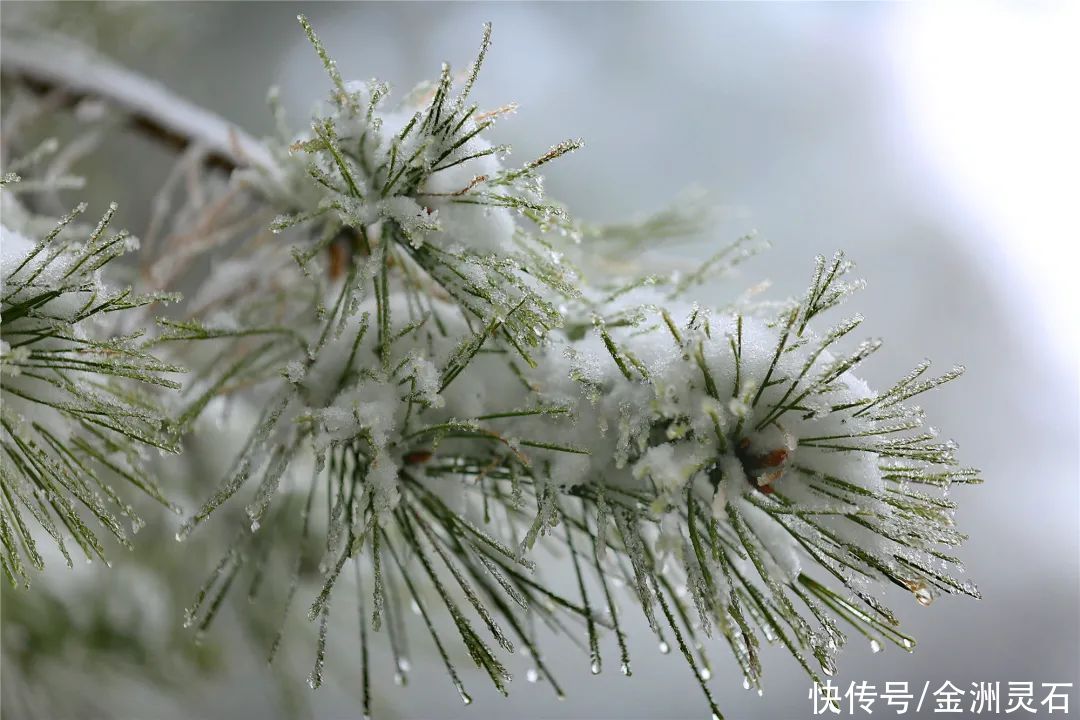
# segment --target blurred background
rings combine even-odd
[[[494,44],[474,94],[483,108],[516,101],[520,112],[496,128],[498,140],[513,143],[516,158],[532,158],[566,137],[583,137],[585,149],[548,167],[546,188],[580,218],[611,222],[660,210],[688,187],[707,189],[727,210],[711,237],[677,250],[690,263],[753,228],[774,247],[742,267],[739,288],[770,278],[777,298],[802,292],[816,254],[845,249],[869,285],[851,305],[868,317],[862,332],[886,338],[886,349],[860,371],[872,386],[883,387],[926,356],[940,369],[965,363],[967,375],[922,402],[933,425],[960,444],[960,460],[984,470],[985,485],[955,489],[958,526],[972,537],[961,553],[986,599],[942,598],[929,609],[896,603],[907,628],[920,642],[912,656],[893,648],[877,655],[855,640],[841,658],[836,683],[899,681],[969,689],[972,681],[1076,682],[1080,675],[1080,469],[1077,293],[1080,102],[1074,76],[1080,64],[1080,5],[1073,3],[890,4],[522,3],[262,3],[72,4],[3,2],[4,33],[32,21],[70,33],[257,135],[271,133],[266,88],[278,84],[293,127],[301,127],[329,84],[294,15],[306,12],[347,79],[387,79],[400,97],[417,82],[435,76],[443,59],[464,68],[476,52],[482,21],[494,22]],[[373,663],[378,714],[387,718],[700,718],[707,709],[681,657],[658,653],[643,621],[630,613],[635,669],[629,680],[613,670],[592,677],[586,655],[568,643],[548,642],[548,662],[559,670],[568,698],[560,703],[548,686],[518,680],[505,700],[474,674],[465,677],[475,702],[464,708],[421,634],[414,637],[412,682],[405,689],[392,685],[388,664]],[[116,717],[283,718],[275,677],[253,656],[228,663],[177,701],[134,682],[115,698]],[[808,679],[782,651],[766,655],[765,697],[743,690],[741,674],[717,644],[712,688],[728,718],[801,718],[811,716]],[[170,168],[169,157],[155,148],[109,142],[110,160],[145,178],[146,196],[125,189],[120,199],[124,225],[139,233],[149,199]],[[357,664],[344,637],[328,657],[330,682],[309,698],[318,718],[359,718]],[[520,678],[529,664],[523,658],[511,668]]]

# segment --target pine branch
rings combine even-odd
[[[453,663],[452,638],[502,693],[511,678],[502,654],[524,646],[537,663],[529,677],[551,679],[530,620],[573,638],[584,650],[583,668],[601,673],[607,632],[614,633],[623,673],[630,675],[630,644],[619,622],[627,616],[608,584],[625,583],[664,653],[678,647],[717,718],[705,638],[720,635],[751,685],[761,689],[760,642],[781,643],[811,678],[831,674],[848,625],[879,650],[887,640],[910,652],[914,644],[875,589],[890,584],[926,606],[940,593],[979,594],[951,552],[965,537],[952,526],[953,501],[933,489],[978,481],[977,471],[957,466],[954,445],[922,430],[922,411],[905,402],[959,375],[923,380],[925,364],[877,396],[853,374],[882,344],[874,339],[842,350],[861,317],[822,327],[823,316],[859,288],[843,255],[819,259],[804,298],[784,303],[710,309],[681,299],[695,287],[749,258],[759,246],[742,238],[685,276],[622,273],[590,284],[569,258],[637,250],[647,243],[694,234],[697,205],[688,201],[637,224],[600,229],[580,224],[543,193],[540,169],[582,145],[568,140],[517,169],[502,166],[508,150],[484,139],[512,105],[483,113],[469,98],[491,43],[486,25],[477,57],[457,85],[449,67],[393,108],[385,84],[348,82],[304,17],[299,20],[329,78],[329,99],[301,136],[283,126],[266,148],[232,155],[256,166],[235,173],[225,188],[252,187],[259,213],[274,217],[266,234],[215,218],[221,236],[182,257],[195,268],[227,246],[244,251],[213,271],[182,320],[164,320],[152,348],[194,360],[201,387],[187,394],[169,442],[191,431],[211,403],[242,397],[258,410],[235,461],[176,536],[182,540],[232,507],[244,509],[229,545],[190,606],[185,623],[204,637],[237,586],[262,599],[268,577],[289,577],[283,609],[267,647],[274,660],[293,604],[302,604],[318,638],[309,686],[323,683],[327,643],[350,560],[359,579],[360,653],[366,660],[374,633],[386,630],[395,674],[404,682],[408,661],[400,604],[412,600],[453,687],[468,705],[466,678]],[[47,316],[52,290],[35,286],[30,265],[3,318],[72,344],[78,340],[63,324],[141,303],[123,293],[84,303],[74,316]],[[113,72],[103,86],[48,70],[47,59],[26,50],[32,71],[81,92],[104,94],[151,118],[137,80]],[[103,372],[148,383],[172,367],[153,360],[146,346],[88,369],[80,357],[53,355],[54,372]],[[179,115],[160,127],[205,143],[223,158],[235,148],[222,124],[160,97],[154,112]],[[561,550],[577,581],[571,598],[550,588],[529,557],[538,544]],[[158,416],[134,401],[106,427],[137,443],[158,443],[140,424]],[[74,273],[87,273],[118,251],[101,224]],[[20,471],[36,480],[49,465],[13,438]],[[27,533],[1,513],[0,539],[13,550]],[[294,603],[309,565],[318,569],[310,602]],[[190,197],[179,215],[201,218],[206,204]],[[103,464],[112,461],[88,443],[72,445]],[[52,510],[69,524],[78,517],[63,503]],[[370,675],[364,662],[364,703],[370,707]],[[81,423],[100,409],[84,399]],[[169,263],[171,244],[163,242],[157,263]],[[239,310],[220,316],[223,297]],[[68,292],[94,292],[89,279]]]

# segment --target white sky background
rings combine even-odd
[[[941,174],[929,187],[944,193],[942,212],[950,212],[964,226],[959,238],[969,243],[987,272],[1014,272],[1015,283],[1008,287],[1019,318],[1034,320],[1063,365],[1075,364],[1080,342],[1080,308],[1077,304],[1077,263],[1080,258],[1080,92],[1077,87],[1080,64],[1080,3],[1006,3],[992,2],[979,4],[910,4],[900,13],[887,40],[894,49],[897,90],[908,104],[912,135]]]
[[[865,333],[885,337],[886,346],[862,373],[879,388],[928,356],[939,370],[963,362],[969,373],[924,402],[932,423],[960,443],[960,458],[985,470],[986,486],[956,489],[958,525],[973,537],[962,553],[986,600],[940,599],[928,610],[901,596],[891,602],[921,643],[912,657],[891,648],[877,656],[855,638],[840,660],[838,680],[953,682],[964,689],[973,680],[1075,681],[1080,675],[1078,505],[1078,283],[1080,137],[1080,3],[982,3],[835,4],[655,3],[304,4],[307,12],[346,77],[390,79],[398,98],[417,81],[433,76],[444,59],[462,68],[473,56],[484,19],[495,22],[494,45],[475,92],[483,106],[519,101],[519,113],[496,129],[522,162],[566,137],[584,137],[585,150],[550,167],[548,190],[585,218],[604,220],[657,210],[689,185],[710,189],[733,210],[712,238],[660,258],[692,261],[754,226],[775,248],[744,267],[740,284],[771,278],[776,296],[802,292],[816,254],[845,248],[869,286],[850,306],[866,315]],[[264,89],[277,81],[297,127],[329,84],[295,22],[292,2],[154,6],[177,30],[152,57],[137,49],[117,50],[183,94],[258,133],[271,130]],[[420,631],[413,634],[415,672],[408,692],[396,691],[376,661],[381,705],[408,717],[705,717],[706,707],[677,652],[661,657],[642,623],[633,628],[635,676],[628,680],[617,673],[614,642],[604,641],[609,670],[593,678],[585,655],[563,643],[548,651],[570,698],[558,703],[549,688],[524,682],[525,661],[516,662],[510,700],[502,700],[475,671],[465,675],[475,705],[463,708]],[[727,717],[808,717],[807,681],[781,652],[767,658],[765,699],[745,693],[720,641],[713,642],[713,688]],[[269,677],[253,662],[242,678],[196,699],[213,717],[275,717]],[[319,691],[316,706],[329,717],[356,714],[354,678]],[[352,635],[345,631],[327,661],[348,679]]]

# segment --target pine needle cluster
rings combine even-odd
[[[104,477],[121,477],[166,503],[165,495],[139,468],[141,447],[174,450],[223,404],[250,407],[253,418],[229,471],[176,533],[184,541],[203,524],[227,523],[234,535],[185,614],[185,624],[204,637],[231,596],[276,605],[263,648],[273,663],[294,605],[301,605],[319,638],[308,685],[322,685],[328,636],[342,614],[357,619],[365,716],[375,710],[370,665],[375,635],[386,634],[394,673],[403,683],[410,668],[403,607],[413,606],[462,701],[472,702],[456,662],[458,646],[503,694],[509,690],[508,656],[523,647],[536,665],[527,675],[563,692],[541,649],[536,623],[582,642],[592,674],[614,663],[628,676],[634,667],[625,613],[642,611],[663,653],[676,648],[694,674],[715,717],[723,717],[711,689],[710,637],[733,652],[749,687],[762,687],[761,644],[782,644],[813,679],[835,673],[835,655],[853,632],[879,650],[888,641],[909,652],[915,646],[878,590],[891,583],[925,606],[940,593],[979,594],[951,550],[965,539],[954,527],[948,487],[980,480],[924,422],[913,399],[960,375],[960,367],[933,378],[924,362],[884,392],[873,392],[853,372],[882,346],[876,339],[850,345],[862,317],[827,320],[859,286],[843,253],[819,259],[803,298],[709,308],[687,298],[698,285],[753,256],[762,246],[752,237],[738,239],[689,274],[612,277],[596,272],[597,256],[634,256],[643,244],[697,233],[704,216],[691,200],[635,225],[591,227],[545,196],[540,169],[582,146],[572,139],[519,166],[504,166],[511,149],[488,141],[489,132],[514,106],[483,111],[469,98],[491,44],[488,25],[475,61],[457,78],[448,66],[393,107],[385,83],[347,83],[307,20],[299,19],[330,79],[330,98],[301,133],[293,133],[275,102],[280,135],[227,179],[208,180],[220,202],[183,205],[171,235],[142,252],[143,275],[155,283],[203,281],[175,315],[159,320],[150,338],[79,331],[94,316],[130,310],[156,298],[105,291],[94,273],[129,248],[124,235],[108,235],[109,214],[78,247],[58,242],[69,216],[4,277],[4,568],[11,579],[25,575],[19,555],[37,556],[22,510],[62,543],[53,513],[88,555],[101,550],[71,505],[80,501],[123,543],[127,538],[96,494],[121,502]],[[575,581],[570,593],[545,582],[534,558],[539,544],[561,557]],[[193,369],[166,421],[157,401],[138,386],[174,387],[180,363]],[[49,407],[52,422],[28,420],[9,397]],[[24,390],[32,379],[48,392]],[[271,590],[284,577],[284,597]]]
[[[158,294],[138,295],[129,288],[111,289],[101,280],[102,269],[136,247],[138,242],[126,232],[109,232],[115,204],[92,227],[79,231],[73,226],[86,207],[83,203],[57,222],[53,230],[39,239],[26,238],[18,230],[2,226],[3,273],[0,291],[0,369],[2,373],[0,488],[0,541],[4,545],[0,565],[9,582],[30,584],[26,563],[40,570],[45,564],[38,543],[40,529],[55,543],[69,566],[73,561],[64,538],[70,538],[87,560],[105,558],[105,549],[95,524],[125,547],[144,522],[117,488],[130,485],[176,512],[155,479],[142,469],[147,451],[175,452],[176,448],[157,391],[181,387],[175,376],[184,369],[146,351],[141,328],[125,333],[118,318],[150,304],[171,298]],[[32,166],[42,153],[36,151],[13,167]],[[4,179],[5,186],[19,185],[20,177],[12,171]]]

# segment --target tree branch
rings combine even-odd
[[[5,78],[19,81],[37,92],[59,91],[72,107],[84,98],[91,97],[108,101],[128,113],[132,126],[150,137],[179,151],[195,142],[207,148],[206,164],[229,171],[241,167],[259,167],[269,170],[274,166],[270,154],[262,143],[226,120],[174,94],[163,86],[126,69],[97,53],[66,38],[6,37],[0,49],[0,70]]]

